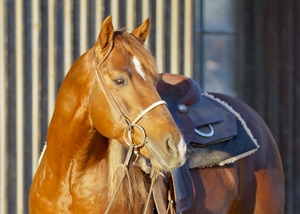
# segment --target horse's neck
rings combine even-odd
[[[68,167],[70,160],[80,161],[80,158],[83,158],[85,162],[88,161],[84,158],[89,158],[89,154],[95,154],[90,151],[100,151],[99,144],[92,143],[96,141],[103,141],[102,146],[108,140],[99,135],[93,126],[89,110],[89,98],[91,87],[91,83],[95,78],[93,73],[88,70],[93,70],[81,65],[84,63],[76,62],[70,71],[62,84],[57,97],[55,108],[49,127],[47,137],[47,148],[46,153],[50,164],[54,162],[56,166],[52,167]],[[80,58],[85,58],[85,56]]]
[[[99,207],[104,208],[108,207],[108,202],[112,199],[124,170],[121,166],[125,159],[127,150],[116,140],[110,140],[106,142],[107,147],[102,146],[102,150],[97,147],[102,143],[102,136],[96,133],[87,151],[88,156],[79,157],[85,153],[83,152],[74,155],[75,158],[69,160],[65,171],[64,180],[67,180],[67,188],[70,192],[73,198],[82,198],[79,200],[72,200],[72,204],[76,210],[76,202],[86,200],[95,202]],[[131,166],[129,169],[129,176],[124,179],[118,192],[117,196],[114,200],[113,204],[121,209],[133,210],[140,206],[140,208],[143,209],[142,205],[146,203],[150,184],[149,178],[137,167]],[[56,180],[57,180],[57,176],[53,176]]]
[[[49,187],[52,185],[60,185],[62,180],[66,185],[60,188],[67,188],[77,197],[84,197],[90,200],[94,196],[96,201],[102,198],[107,202],[112,196],[122,173],[120,166],[124,161],[126,153],[125,148],[118,142],[114,140],[109,140],[98,133],[96,129],[92,126],[88,105],[88,93],[78,86],[74,88],[79,88],[80,92],[72,88],[73,92],[67,87],[63,85],[57,99],[56,108],[48,130],[47,147],[45,154],[41,162],[41,168],[46,168],[53,176],[49,176]],[[135,167],[130,167],[129,172],[130,182],[126,176],[123,182],[114,203],[127,205],[136,203],[135,199],[138,198],[141,202],[146,200],[149,181],[139,168]],[[88,196],[82,194],[82,189],[89,191]],[[135,196],[130,197],[131,194]]]
[[[89,161],[98,150],[99,156],[104,155],[101,146],[104,145],[107,140],[102,136],[96,133],[98,132],[91,126],[89,113],[87,108],[83,106],[79,106],[79,107],[68,113],[61,111],[57,110],[55,112],[48,130],[46,154],[50,165],[54,168],[58,167],[62,169],[69,166],[71,159],[79,163],[80,162],[85,163]],[[102,141],[102,144],[96,144],[96,141]],[[51,164],[55,164],[55,166]]]

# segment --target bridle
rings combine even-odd
[[[102,73],[100,70],[101,65],[103,64],[110,54],[114,46],[114,44],[112,40],[108,49],[106,53],[99,63],[98,64],[96,53],[94,50],[95,64],[95,66],[97,78],[106,98],[111,107],[112,107],[117,114],[120,120],[124,126],[125,127],[123,135],[125,142],[130,146],[133,142],[131,135],[132,132],[134,127],[139,128],[143,134],[143,138],[140,144],[133,146],[136,148],[143,146],[145,142],[146,138],[146,134],[144,128],[137,124],[136,123],[147,113],[156,107],[160,105],[165,104],[166,106],[166,101],[162,100],[160,100],[154,103],[147,108],[143,111],[131,122],[128,117],[126,117],[117,104],[105,81]]]
[[[167,105],[166,101],[160,100],[154,103],[144,110],[131,122],[129,118],[124,115],[124,114],[117,104],[105,81],[102,73],[100,70],[101,65],[103,64],[110,54],[112,50],[114,45],[113,41],[111,41],[108,50],[99,63],[98,64],[96,52],[94,50],[95,65],[96,75],[100,85],[107,100],[110,105],[114,110],[117,114],[120,120],[125,127],[123,135],[125,141],[129,147],[124,163],[120,165],[124,170],[121,178],[114,194],[105,212],[107,214],[109,211],[115,198],[124,178],[126,173],[128,177],[128,171],[133,154],[133,151],[137,148],[142,147],[145,143],[146,139],[146,135],[145,131],[143,127],[137,124],[138,121],[142,119],[142,117],[156,107],[160,105]],[[150,179],[151,177],[151,185],[146,205],[144,211],[145,214],[148,209],[150,201],[150,197],[153,191],[155,182],[161,173],[156,170],[151,170]],[[131,134],[134,128],[134,127],[139,128],[143,134],[143,138],[140,144],[136,145],[133,142]]]

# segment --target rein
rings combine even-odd
[[[111,41],[110,45],[106,53],[98,64],[96,53],[94,50],[95,66],[97,78],[106,98],[110,105],[118,115],[121,121],[125,128],[123,135],[125,141],[129,147],[124,163],[120,166],[125,170],[122,170],[123,174],[115,192],[104,214],[108,214],[109,211],[112,205],[119,190],[124,179],[126,174],[129,178],[128,172],[135,148],[141,147],[145,144],[146,138],[146,133],[143,127],[137,124],[138,121],[142,119],[143,116],[156,107],[160,105],[167,105],[166,101],[160,100],[154,103],[144,110],[131,122],[123,113],[117,104],[105,81],[102,73],[100,70],[101,65],[103,64],[110,54],[114,46],[113,41]],[[153,191],[154,185],[157,179],[161,173],[155,169],[152,170],[150,175],[151,179],[151,185],[146,205],[144,211],[145,214],[148,209],[150,201],[150,197]],[[133,142],[131,134],[133,131],[134,127],[139,128],[142,132],[144,136],[140,144],[136,145]]]

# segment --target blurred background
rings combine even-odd
[[[168,72],[188,76],[199,82],[204,90],[225,93],[243,100],[257,111],[268,124],[278,144],[284,166],[286,190],[286,205],[285,210],[287,214],[300,213],[300,133],[300,1],[296,0],[73,0],[0,0],[0,214],[13,213],[28,213],[28,197],[31,181],[37,167],[37,161],[46,139],[48,123],[51,119],[58,90],[72,63],[95,43],[104,18],[112,13],[114,28],[122,28],[131,31],[149,17],[150,21],[150,32],[146,44],[156,58],[159,72]]]

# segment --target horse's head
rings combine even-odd
[[[149,27],[149,20],[147,20],[139,27],[130,34],[123,32],[114,31],[110,16],[104,22],[97,41],[94,47],[94,57],[93,62],[96,66],[95,78],[90,96],[90,109],[92,122],[97,130],[106,137],[116,139],[125,145],[134,143],[145,157],[150,159],[153,167],[164,170],[169,170],[178,167],[184,163],[186,147],[182,136],[165,104],[161,99],[155,87],[157,79],[157,70],[154,59],[151,54],[143,45],[148,33]]]

